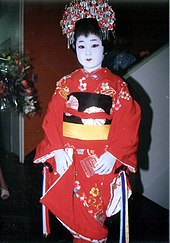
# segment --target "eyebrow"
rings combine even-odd
[[[97,41],[97,39],[92,39],[89,41]]]
[[[84,40],[80,40],[77,42],[81,43],[82,42],[86,42]],[[97,39],[92,39],[89,41],[97,41]]]

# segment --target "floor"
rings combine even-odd
[[[50,242],[61,243],[72,243],[72,237],[68,231],[62,226],[58,222],[53,215],[50,215],[51,231],[50,237],[44,238],[41,231],[42,226],[41,211],[41,206],[39,202],[39,199],[41,195],[41,182],[42,178],[41,174],[42,166],[33,165],[32,161],[34,156],[34,151],[26,157],[24,164],[18,163],[18,157],[10,153],[1,153],[0,157],[5,177],[9,187],[10,193],[10,198],[6,200],[0,200],[0,243],[46,243]],[[159,242],[164,243],[169,242],[169,211],[141,195],[134,194],[129,200],[129,214],[130,236],[130,242],[135,243],[154,243]],[[114,243],[119,242],[119,213],[115,216],[108,219],[106,223],[109,230],[108,243]]]

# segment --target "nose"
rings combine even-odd
[[[86,51],[85,52],[86,56],[87,56],[91,55],[91,52],[90,47],[86,47]]]

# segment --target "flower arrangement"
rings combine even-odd
[[[4,51],[0,52],[0,109],[1,111],[9,109],[16,109],[20,113],[27,116],[32,116],[40,110],[36,87],[35,89],[36,76],[33,72],[32,60],[29,56],[22,54],[17,53],[19,52],[14,52],[10,51]]]

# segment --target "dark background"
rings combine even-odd
[[[116,32],[121,35],[127,38],[130,42],[131,52],[137,55],[141,50],[148,49],[151,53],[169,41],[169,6],[168,1],[135,1],[124,3],[126,2],[121,2],[113,4],[113,9],[115,10],[117,22],[117,27]]]

